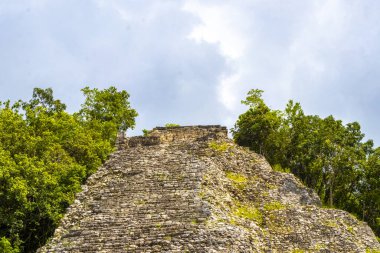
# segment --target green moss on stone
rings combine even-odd
[[[336,221],[331,220],[327,220],[323,222],[323,225],[334,228],[340,227],[339,226],[336,222]]]
[[[242,218],[254,221],[259,224],[262,224],[262,215],[260,211],[253,205],[241,204],[240,204],[236,206],[237,207],[233,210],[233,214],[241,218]]]
[[[347,226],[347,230],[352,234],[354,234],[354,231],[352,226]]]
[[[292,253],[304,253],[307,251],[300,249],[296,249],[292,250]]]
[[[248,178],[244,175],[237,173],[231,172],[227,172],[226,175],[227,178],[232,181],[234,186],[239,189],[242,190],[246,187],[248,182]]]
[[[236,183],[246,183],[248,179],[247,178],[247,177],[241,174],[232,172],[227,172],[226,175],[226,177]]]
[[[281,210],[287,208],[282,203],[278,201],[273,201],[275,202],[271,202],[264,205],[264,209],[267,211],[277,210]]]
[[[318,251],[326,248],[326,244],[322,243],[317,243],[316,245],[315,243],[314,249]]]
[[[368,248],[366,249],[366,253],[380,253],[380,250],[376,249],[372,249]]]
[[[266,182],[265,185],[269,190],[274,190],[278,188],[276,185]]]

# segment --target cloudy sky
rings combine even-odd
[[[63,100],[71,111],[77,111],[83,99],[80,89],[87,85],[91,87],[105,88],[112,85],[130,92],[132,106],[138,111],[137,126],[131,134],[140,134],[142,129],[148,129],[170,122],[183,125],[196,124],[220,124],[232,127],[237,118],[246,108],[239,104],[249,89],[258,88],[265,90],[264,99],[273,109],[283,109],[289,98],[299,101],[307,114],[317,114],[323,117],[331,114],[345,122],[358,121],[367,137],[380,143],[380,14],[380,0],[311,0],[307,1],[295,0],[284,1],[280,0],[182,0],[129,0],[0,0],[0,100],[30,99],[34,87],[52,87],[56,98]]]

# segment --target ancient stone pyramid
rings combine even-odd
[[[136,137],[126,138],[120,145],[119,150],[112,155],[107,163],[89,178],[83,189],[69,209],[51,241],[38,251],[43,252],[379,252],[380,246],[370,228],[345,211],[321,208],[320,201],[315,193],[301,184],[293,175],[273,171],[264,158],[244,148],[236,146],[227,136],[227,128],[218,126],[194,126],[190,127],[154,128],[147,137]]]

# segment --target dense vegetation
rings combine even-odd
[[[66,111],[66,106],[59,100],[54,99],[52,90],[35,88],[31,101],[18,101],[12,104],[8,101],[0,103],[0,252],[33,252],[39,247],[44,244],[54,231],[65,210],[74,199],[74,194],[80,190],[80,186],[107,158],[114,149],[114,143],[118,130],[125,130],[134,126],[137,114],[128,101],[129,95],[126,91],[118,91],[113,87],[103,90],[86,88],[82,89],[85,100],[79,112],[71,114]]]
[[[306,115],[303,111],[300,104],[289,101],[284,111],[272,110],[263,102],[261,90],[254,89],[249,92],[247,98],[242,103],[249,106],[248,110],[240,115],[232,131],[234,139],[240,145],[249,147],[256,152],[264,155],[276,170],[294,173],[299,178],[309,187],[313,188],[319,195],[325,206],[339,208],[348,211],[369,224],[377,235],[380,236],[380,147],[375,148],[372,140],[363,141],[364,135],[361,131],[359,123],[355,122],[344,125],[341,120],[336,120],[332,115],[324,118],[314,115]]]
[[[81,89],[86,99],[77,113],[67,113],[65,104],[54,98],[52,89],[34,89],[32,98],[28,101],[18,101],[12,104],[10,101],[0,102],[0,252],[33,252],[44,243],[53,233],[65,211],[88,176],[95,172],[113,150],[117,131],[134,127],[137,114],[130,106],[128,93],[112,87],[104,90],[86,88]],[[363,141],[364,136],[357,122],[345,124],[331,116],[324,118],[314,115],[305,115],[299,103],[289,102],[284,111],[272,110],[263,102],[261,90],[251,90],[243,102],[250,108],[240,116],[232,130],[235,141],[265,156],[276,170],[294,173],[307,185],[317,192],[326,206],[341,208],[368,222],[378,236],[380,235],[380,148],[375,148],[372,141]],[[177,126],[175,123],[167,126]]]

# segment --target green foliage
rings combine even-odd
[[[146,129],[143,129],[142,132],[143,132],[143,136],[146,136],[144,137],[148,136],[148,135],[150,131]]]
[[[7,238],[3,237],[0,240],[0,252],[9,253],[15,253],[19,252],[18,250],[13,248],[11,244],[8,240]]]
[[[27,103],[22,103],[24,108],[32,109],[36,109],[37,107],[42,108],[44,108],[45,111],[49,113],[60,112],[64,111],[66,109],[66,105],[60,102],[62,101],[58,100],[54,100],[53,94],[53,90],[51,88],[43,89],[39,88],[35,88],[33,91],[32,99]]]
[[[0,236],[0,252],[32,252],[45,243],[48,238],[52,235],[65,210],[74,199],[74,195],[81,189],[81,185],[107,158],[114,149],[113,141],[117,131],[133,125],[135,115],[126,100],[122,103],[113,103],[113,95],[119,98],[126,99],[125,92],[117,93],[115,89],[109,89],[102,91],[86,89],[86,102],[79,114],[70,114],[65,111],[66,107],[60,100],[54,100],[52,89],[43,89],[35,88],[32,99],[27,102],[19,101],[11,105],[9,101],[0,103]],[[109,101],[113,105],[106,107],[108,111],[95,113],[91,106],[98,108],[99,104],[108,104],[101,99]],[[130,110],[131,114],[121,113]],[[127,117],[121,121],[121,115]],[[100,93],[102,99],[98,98]]]
[[[223,152],[227,151],[230,146],[229,144],[225,142],[219,143],[215,141],[211,141],[207,144],[209,145],[207,146],[215,151],[219,152]]]
[[[280,112],[271,110],[264,102],[261,97],[263,91],[259,90],[251,90],[248,94],[247,99],[241,102],[249,106],[248,111],[240,115],[232,131],[234,139],[237,143],[243,146],[248,146],[267,157],[271,156],[272,151],[276,144],[275,139],[277,131],[281,128],[281,123]]]
[[[124,131],[135,126],[135,118],[138,115],[136,111],[130,107],[129,98],[129,94],[124,90],[118,92],[115,87],[111,86],[109,89],[99,90],[97,88],[91,89],[88,87],[83,88],[82,91],[86,98],[81,110],[80,110],[78,115],[83,122],[88,124],[91,128],[95,128],[102,133],[104,139],[114,140],[117,131]]]
[[[272,166],[273,170],[277,171],[278,172],[282,172],[289,173],[291,172],[289,168],[284,168],[279,164],[275,164],[273,165]]]
[[[18,250],[13,248],[11,244],[7,239],[8,238],[2,237],[0,240],[0,252],[5,253],[16,253],[20,252]]]
[[[180,127],[180,125],[178,124],[172,123],[168,123],[164,125],[166,126],[164,127]]]
[[[307,186],[313,188],[319,195],[325,205],[346,210],[366,221],[379,236],[380,234],[380,225],[377,221],[380,217],[380,148],[374,148],[371,140],[363,141],[364,135],[361,131],[359,123],[354,122],[344,125],[341,120],[337,120],[332,115],[322,119],[316,115],[306,115],[303,111],[300,104],[289,101],[284,111],[271,110],[264,102],[262,98],[262,90],[251,90],[246,99],[242,103],[249,106],[248,110],[240,115],[232,131],[234,139],[237,143],[265,156],[276,171],[291,172],[301,179]]]

